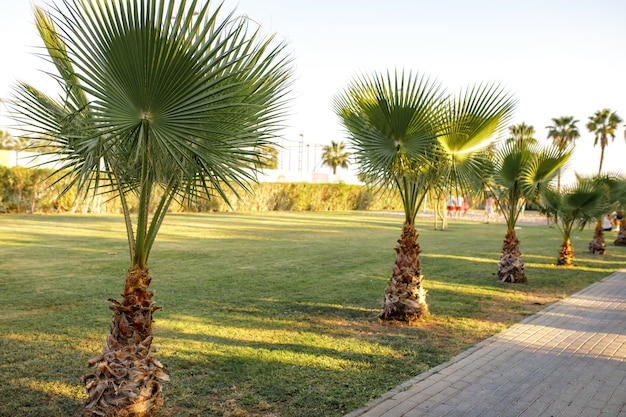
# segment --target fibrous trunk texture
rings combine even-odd
[[[560,254],[557,262],[558,265],[567,266],[572,266],[574,259],[574,252],[573,247],[569,238],[566,238],[561,246]]]
[[[94,367],[94,372],[84,376],[83,381],[90,397],[84,408],[94,415],[112,417],[150,416],[162,403],[160,396],[161,390],[161,381],[168,381],[169,377],[161,363],[151,354],[158,349],[152,347],[152,313],[159,308],[153,302],[153,292],[147,290],[151,279],[147,268],[131,267],[128,272],[122,303],[109,298],[113,312],[110,328],[102,354],[90,360],[89,365]]]
[[[519,283],[523,283],[527,282],[525,274],[525,266],[521,258],[521,253],[519,249],[519,241],[516,236],[514,229],[508,229],[505,237],[502,249],[502,256],[498,266],[498,276],[500,281],[504,282]]]
[[[617,235],[616,239],[614,242],[615,245],[620,246],[626,246],[626,222],[623,218],[620,222],[620,228]]]
[[[602,225],[599,221],[595,228],[593,240],[589,244],[589,253],[603,255],[606,253],[606,248]]]
[[[426,303],[426,291],[422,286],[424,278],[421,272],[419,257],[420,248],[417,242],[418,235],[413,224],[405,224],[402,231],[402,235],[395,250],[397,255],[393,270],[392,276],[385,291],[383,307],[380,317],[384,320],[405,322],[410,323],[428,314],[428,307]]]

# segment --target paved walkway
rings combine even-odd
[[[550,306],[501,333],[482,342],[448,362],[414,378],[345,417],[444,417],[493,417],[497,416],[552,417],[626,417],[626,269],[613,274],[583,290]]]

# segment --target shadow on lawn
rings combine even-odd
[[[203,317],[178,313],[168,315],[159,321],[158,343],[162,348],[160,356],[172,372],[172,377],[179,382],[165,390],[179,405],[201,412],[210,412],[221,415],[215,406],[233,400],[248,410],[260,409],[263,405],[280,403],[281,415],[292,416],[339,416],[362,405],[369,399],[377,396],[396,385],[399,376],[404,379],[424,371],[446,359],[433,343],[427,331],[418,327],[402,328],[381,325],[371,319],[372,313],[358,308],[337,308],[321,305],[261,300],[262,309],[241,309],[234,311],[219,306]],[[194,399],[185,400],[185,387],[193,389]]]
[[[82,406],[86,396],[80,378],[85,372],[85,366],[90,356],[76,345],[63,340],[47,341],[18,339],[3,335],[0,339],[0,349],[3,353],[3,359],[0,365],[0,377],[3,382],[0,386],[0,416],[33,416],[60,417],[81,416]]]

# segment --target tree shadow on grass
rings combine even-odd
[[[81,416],[82,407],[86,394],[79,378],[84,373],[86,364],[89,358],[89,354],[62,342],[54,342],[31,341],[4,336],[0,336],[0,350],[3,354],[3,359],[0,365],[0,378],[3,382],[0,386],[0,416],[33,416],[60,417]]]
[[[446,360],[431,342],[426,331],[418,328],[404,329],[389,327],[365,320],[356,323],[343,316],[343,311],[326,306],[304,305],[296,303],[287,307],[281,301],[276,311],[237,313],[215,310],[205,318],[171,315],[161,321],[159,335],[162,361],[171,368],[173,379],[180,381],[165,391],[174,398],[177,405],[204,415],[219,415],[220,409],[232,399],[253,414],[267,406],[271,412],[273,404],[280,404],[281,416],[340,416],[374,398],[401,382]],[[297,314],[279,318],[279,310],[297,312]],[[185,387],[193,387],[194,398],[186,398]],[[386,332],[384,337],[371,337],[371,331]],[[324,323],[330,317],[336,317],[336,322]],[[307,320],[299,320],[300,314],[307,316]],[[204,400],[212,397],[212,405]]]

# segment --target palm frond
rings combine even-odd
[[[74,183],[84,190],[113,185],[121,195],[130,192],[145,195],[147,205],[156,186],[165,191],[164,200],[216,194],[226,199],[226,189],[247,189],[249,182],[256,180],[260,148],[271,143],[279,133],[286,116],[292,60],[285,51],[285,44],[265,35],[246,18],[222,17],[221,6],[212,11],[209,1],[201,4],[196,0],[177,2],[153,0],[143,2],[80,0],[66,0],[49,14],[37,9],[37,24],[51,59],[59,72],[65,94],[61,99],[51,99],[25,83],[18,89],[16,111],[33,134],[49,139],[58,152],[57,161],[65,168],[70,168]]]

